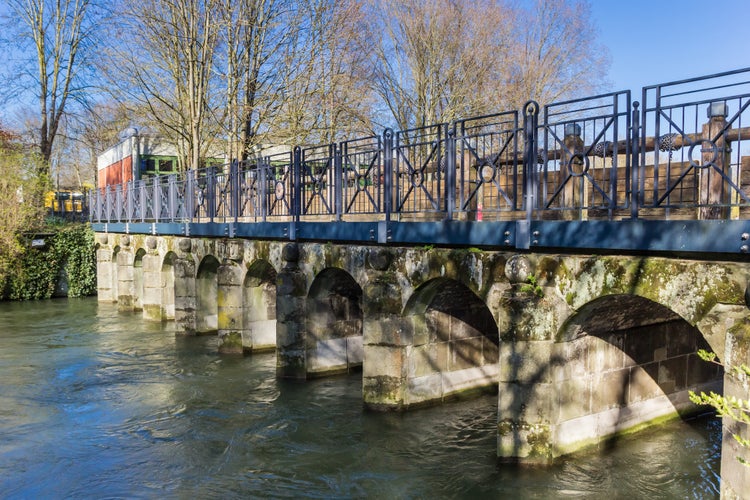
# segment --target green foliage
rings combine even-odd
[[[718,417],[727,417],[735,421],[748,425],[750,425],[750,399],[743,399],[732,396],[728,397],[718,394],[712,391],[708,394],[702,391],[699,395],[690,390],[689,395],[691,402],[700,405],[707,405],[714,408]],[[744,364],[731,368],[730,373],[745,381],[750,377],[750,367]],[[698,351],[699,357],[705,361],[716,364],[721,365],[716,359],[716,354],[702,349]],[[734,439],[744,448],[750,448],[750,441],[737,434],[733,434]],[[737,457],[738,461],[744,465],[750,466],[750,463],[741,457]]]
[[[532,275],[527,278],[526,283],[521,286],[520,289],[521,292],[535,295],[541,298],[545,295],[542,288],[538,283],[538,279]]]
[[[6,283],[4,296],[12,300],[25,300],[50,298],[54,294],[56,285],[63,273],[67,274],[68,290],[68,297],[80,297],[94,294],[96,290],[96,267],[94,233],[86,224],[75,224],[62,227],[54,234],[46,238],[46,246],[42,249],[31,248],[28,244],[24,245],[22,253],[13,263]]]
[[[86,223],[67,227],[54,236],[54,247],[61,257],[68,277],[68,297],[78,297],[93,295],[96,291],[96,265],[94,233]]]

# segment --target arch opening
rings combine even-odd
[[[145,249],[139,248],[136,252],[133,263],[133,286],[134,290],[133,299],[133,309],[137,311],[143,311],[143,303],[142,299],[144,292],[144,281],[143,262],[143,258],[146,254]]]
[[[437,403],[444,400],[467,396],[473,393],[495,392],[497,388],[499,345],[499,336],[497,324],[487,305],[468,287],[457,281],[445,278],[437,278],[426,283],[417,289],[407,302],[403,315],[411,320],[413,327],[413,344],[407,351],[406,371],[407,375],[407,406]]]
[[[214,257],[210,255],[203,258],[198,268],[196,275],[196,319],[196,334],[217,334],[218,330],[218,270],[221,263]]]
[[[248,269],[243,282],[243,352],[272,350],[276,348],[276,283],[277,273],[273,266],[266,261],[259,260],[252,263]]]
[[[614,444],[618,435],[675,418],[692,416],[707,411],[689,401],[689,391],[721,391],[723,386],[723,367],[702,361],[696,353],[700,349],[712,350],[700,331],[667,307],[641,297],[626,295],[613,295],[597,299],[582,307],[561,329],[555,346],[558,356],[553,375],[558,396],[558,422],[554,441],[562,454],[596,443]]]
[[[174,252],[168,252],[163,261],[160,274],[161,298],[161,320],[175,320],[175,281],[174,264],[177,257]]]
[[[361,307],[363,291],[351,275],[341,269],[327,268],[320,272],[315,278],[309,290],[306,302],[307,314],[307,338],[305,347],[307,359],[307,368],[308,376],[317,376],[339,372],[346,372],[361,368],[363,363],[363,312]]]

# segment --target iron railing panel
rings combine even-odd
[[[456,195],[456,211],[476,220],[482,220],[485,214],[496,217],[502,212],[514,212],[521,209],[521,199],[519,195],[523,189],[523,166],[522,151],[518,148],[523,145],[518,111],[481,116],[455,122],[452,127],[455,143]]]
[[[631,144],[630,140],[631,100],[630,91],[625,91],[557,103],[544,106],[540,124],[537,160],[538,166],[539,198],[537,208],[551,218],[575,219],[602,218],[612,219],[618,209],[624,212],[629,207],[630,178],[629,163]]]
[[[642,216],[666,219],[721,219],[746,217],[750,209],[750,164],[747,159],[750,153],[750,68],[646,87],[642,91],[642,147],[638,174],[639,198]]]

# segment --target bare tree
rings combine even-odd
[[[287,74],[284,86],[285,100],[283,104],[279,135],[283,141],[291,144],[328,143],[355,135],[372,132],[371,112],[372,94],[367,78],[367,48],[362,44],[367,41],[362,35],[366,29],[364,21],[365,13],[360,2],[349,0],[313,0],[299,3],[295,20],[294,38],[286,54],[287,64],[294,70]]]
[[[369,0],[370,33],[377,33],[382,36],[374,41],[372,82],[390,119],[403,129],[451,120],[462,116],[518,108],[525,100],[533,98],[546,102],[590,90],[601,82],[607,67],[605,52],[595,43],[596,36],[589,19],[588,4],[574,0],[540,0],[530,9],[517,8],[500,0],[479,0],[475,2],[462,2],[458,0]]]
[[[117,142],[120,134],[130,126],[131,120],[130,111],[122,104],[110,100],[99,102],[87,107],[80,112],[68,117],[64,131],[67,141],[67,146],[57,160],[57,164],[61,185],[82,189],[96,185],[97,167],[97,156]]]
[[[63,118],[72,99],[84,99],[80,78],[88,46],[94,35],[95,23],[90,19],[92,8],[91,0],[9,0],[8,4],[17,17],[16,23],[10,26],[13,41],[23,43],[28,42],[33,50],[36,66],[35,71],[19,71],[16,86],[9,85],[13,93],[20,92],[20,88],[33,88],[37,98],[39,115],[37,143],[42,161],[37,164],[41,173],[49,174],[49,163]]]
[[[284,76],[289,69],[280,55],[291,36],[287,22],[291,15],[291,2],[287,0],[222,0],[219,8],[220,38],[220,51],[217,58],[217,65],[226,83],[226,116],[221,121],[223,132],[227,139],[227,159],[245,159],[261,141],[261,133],[272,124],[284,95],[279,91],[285,80]]]
[[[214,0],[123,0],[123,17],[118,36],[109,48],[111,59],[103,69],[109,75],[109,81],[118,89],[118,98],[129,103],[133,111],[145,117],[148,124],[176,144],[180,168],[199,168],[210,149],[216,133],[216,121],[211,119],[216,115],[217,103],[213,101],[212,86],[215,86],[213,71],[214,57],[217,41],[216,6]]]
[[[597,42],[597,32],[591,18],[590,8],[586,2],[577,0],[537,0],[530,8],[520,10],[517,14],[521,22],[515,23],[514,38],[519,42],[513,45],[504,87],[509,106],[517,107],[529,99],[535,99],[544,104],[600,90],[609,67],[608,51]]]

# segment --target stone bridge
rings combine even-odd
[[[278,377],[304,379],[362,370],[364,407],[379,410],[404,410],[488,391],[498,393],[498,456],[507,461],[543,462],[664,420],[701,411],[688,400],[688,390],[724,390],[730,394],[747,395],[747,383],[696,357],[697,349],[713,349],[727,365],[750,364],[750,263],[730,256],[721,262],[659,256],[558,254],[421,246],[401,246],[97,233],[98,300],[118,302],[120,310],[142,310],[143,316],[158,321],[174,321],[184,335],[218,334],[218,352],[236,354],[276,349]],[[743,452],[731,438],[724,440],[722,476],[737,491],[750,491],[745,473],[733,458]]]

